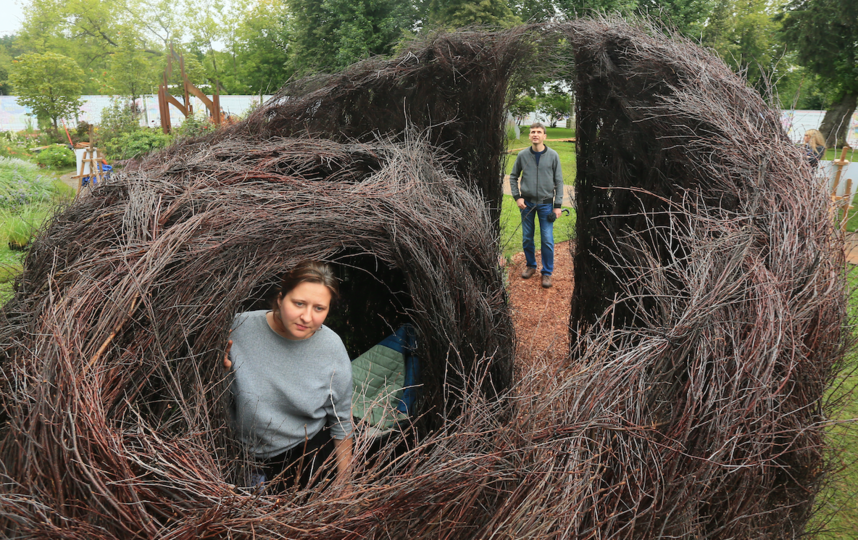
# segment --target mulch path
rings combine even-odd
[[[517,360],[518,364],[533,364],[540,361],[554,363],[568,356],[569,342],[568,325],[573,287],[572,241],[555,244],[555,268],[552,277],[552,287],[547,289],[541,288],[541,277],[539,273],[527,280],[521,279],[521,272],[525,269],[524,253],[518,253],[513,256],[511,265],[508,269],[508,287],[512,312],[512,316],[518,342]],[[540,254],[537,250],[537,262]]]

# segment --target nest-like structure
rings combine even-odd
[[[32,536],[131,537],[135,532],[154,537],[172,528],[187,528],[189,506],[208,506],[215,499],[233,498],[231,486],[242,482],[243,453],[230,442],[221,402],[224,391],[220,364],[234,313],[267,306],[279,273],[308,258],[333,262],[341,275],[343,299],[326,322],[342,336],[353,358],[386,336],[399,324],[409,322],[418,330],[422,385],[416,408],[416,426],[426,432],[459,413],[463,394],[477,391],[492,400],[511,383],[513,336],[492,229],[483,199],[461,187],[424,144],[343,145],[326,141],[271,138],[251,144],[245,139],[185,143],[157,168],[151,160],[145,170],[121,175],[58,216],[29,253],[14,299],[4,307],[3,461],[8,480],[0,505],[12,513],[34,512],[37,500],[52,507],[50,519],[21,523],[12,518],[5,525]],[[464,379],[476,371],[481,380]]]
[[[571,327],[574,345],[566,365],[518,366],[519,379],[511,380],[513,339],[486,200],[488,177],[439,159],[437,132],[428,131],[428,146],[391,127],[397,143],[370,139],[364,127],[333,136],[337,122],[350,123],[372,104],[383,114],[397,115],[402,103],[376,101],[370,75],[326,79],[317,98],[280,99],[240,126],[152,157],[61,213],[30,251],[13,300],[2,310],[2,394],[0,524],[6,537],[73,538],[786,538],[802,534],[824,470],[824,395],[845,354],[842,240],[833,233],[826,197],[764,103],[716,58],[681,39],[668,40],[659,30],[615,20],[583,20],[547,30],[565,35],[576,52],[579,154],[577,183],[578,235]],[[354,354],[405,320],[417,326],[425,385],[415,437],[396,439],[371,461],[362,459],[372,441],[358,435],[354,476],[348,485],[273,495],[237,488],[245,458],[224,425],[220,360],[233,313],[263,304],[279,271],[308,256],[336,262],[344,280],[344,300],[331,321]],[[384,67],[423,61],[427,78],[402,79],[431,86],[432,76],[455,81],[472,56],[440,53],[432,41]],[[298,102],[332,113],[320,125],[308,120],[302,129],[337,140],[291,137]],[[478,154],[483,142],[464,137],[444,149],[463,160]],[[469,33],[437,38],[462,46],[478,38]],[[503,107],[496,92],[488,115]],[[461,79],[461,84],[487,84],[480,77]],[[512,34],[489,34],[488,43]]]
[[[599,409],[611,413],[614,426],[637,426],[644,431],[595,431],[592,439],[605,459],[599,459],[601,487],[616,504],[616,525],[602,529],[619,533],[622,525],[637,532],[628,537],[791,538],[802,532],[823,472],[824,393],[843,359],[846,340],[843,243],[833,230],[828,197],[782,129],[779,114],[716,57],[679,39],[667,40],[659,29],[633,30],[619,23],[581,21],[564,28],[575,54],[578,117],[577,244],[571,321],[574,363],[597,376],[587,386],[604,388]]]

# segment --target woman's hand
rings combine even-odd
[[[229,357],[229,353],[231,349],[233,342],[232,340],[229,340],[226,348],[223,360],[223,367],[227,370],[231,369],[232,363]]]
[[[350,467],[353,455],[352,444],[352,438],[347,438],[342,440],[337,439],[333,439],[335,459],[336,460],[337,478],[340,481],[347,481],[350,477]]]

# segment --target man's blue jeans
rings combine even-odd
[[[538,214],[540,228],[541,244],[542,274],[552,274],[554,265],[553,222],[548,221],[548,216],[553,213],[553,204],[537,204],[525,201],[526,209],[520,209],[522,220],[523,246],[527,266],[536,268],[534,235],[535,231],[535,218]]]

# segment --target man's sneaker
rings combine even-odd
[[[531,267],[527,266],[521,275],[522,279],[528,279],[532,277],[536,272],[536,268],[535,267]]]
[[[543,274],[542,277],[542,282],[541,284],[543,288],[549,288],[552,286],[551,279],[551,275],[549,274]]]

